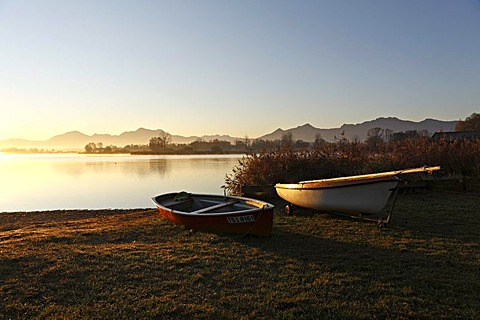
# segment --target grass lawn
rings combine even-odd
[[[441,318],[480,319],[480,193],[429,192],[399,195],[390,227],[378,230],[376,224],[300,209],[292,216],[283,215],[284,202],[275,199],[276,211],[272,238],[262,238],[251,236],[219,235],[188,230],[165,220],[152,209],[132,210],[57,211],[20,213],[0,213],[0,319],[106,319],[198,318],[235,319],[373,319]]]

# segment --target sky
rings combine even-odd
[[[76,130],[89,135],[96,133],[118,134],[140,128],[162,129],[172,134],[186,136],[216,134],[255,138],[280,128],[289,129],[308,123],[319,128],[336,128],[345,123],[359,123],[381,117],[393,116],[405,120],[420,121],[425,119],[458,120],[480,111],[480,1],[454,0],[288,0],[150,0],[0,0],[0,139],[20,138],[45,141],[55,135]]]

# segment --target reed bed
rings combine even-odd
[[[427,137],[420,137],[415,139],[408,139],[395,142],[384,142],[373,144],[367,142],[340,140],[335,143],[325,143],[309,149],[298,149],[289,144],[281,145],[259,152],[253,152],[244,156],[233,170],[226,178],[226,186],[231,194],[241,194],[242,186],[272,186],[278,183],[295,183],[299,181],[347,176],[413,168],[425,166],[441,166],[442,172],[435,177],[480,177],[480,139],[474,140],[460,140],[448,141],[444,139],[438,140],[432,140]]]
[[[437,191],[399,195],[390,227],[379,230],[375,224],[299,208],[294,216],[286,216],[283,212],[284,201],[277,199],[272,200],[276,206],[273,235],[269,238],[213,234],[190,230],[173,225],[159,216],[154,209],[130,210],[57,211],[18,213],[0,213],[0,319],[163,319],[167,318],[268,319],[384,319],[439,318],[480,319],[480,301],[477,296],[480,289],[480,194]]]

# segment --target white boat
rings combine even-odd
[[[401,181],[396,175],[419,172],[430,172],[441,169],[438,167],[423,167],[421,168],[409,169],[371,174],[317,180],[303,181],[293,184],[276,184],[275,187],[279,196],[290,203],[299,206],[316,210],[352,214],[371,214],[380,212],[385,206],[392,193],[398,186]]]

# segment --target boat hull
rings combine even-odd
[[[209,232],[218,233],[251,234],[266,237],[271,236],[273,225],[273,218],[274,206],[269,203],[249,198],[211,195],[204,195],[194,194],[190,195],[192,200],[184,203],[175,203],[174,199],[179,193],[171,193],[151,198],[156,206],[159,213],[165,218],[175,224],[185,226],[186,228]],[[211,208],[220,206],[220,208],[207,212],[202,212],[203,203],[209,203]],[[228,202],[232,203],[230,206]]]
[[[400,181],[396,176],[371,178],[363,176],[360,180],[352,177],[319,180],[306,182],[301,182],[297,184],[277,184],[275,187],[277,192],[280,197],[292,204],[303,207],[321,211],[338,212],[352,214],[371,214],[380,212],[385,206],[393,191]]]

